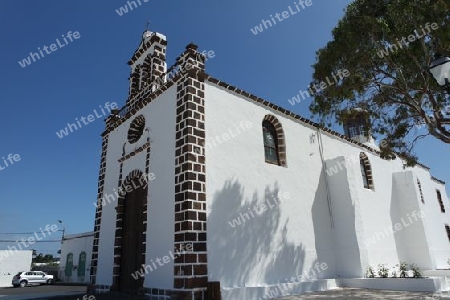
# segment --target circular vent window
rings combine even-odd
[[[128,141],[132,144],[137,142],[143,134],[145,126],[145,119],[143,115],[140,115],[133,120],[128,131]]]

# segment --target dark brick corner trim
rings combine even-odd
[[[204,149],[205,140],[204,79],[201,75],[204,67],[195,51],[193,46],[189,46],[176,62],[182,65],[188,62],[195,67],[177,82],[176,130],[175,169],[175,230],[174,243],[175,249],[180,249],[184,245],[189,243],[193,244],[193,250],[181,255],[174,261],[174,289],[194,293],[202,293],[206,290],[208,280],[207,265],[206,190],[206,177]]]
[[[144,53],[154,44],[159,44],[163,46],[167,46],[167,41],[163,39],[155,33],[152,33],[152,35],[149,40],[145,43],[144,42],[145,40],[143,36],[141,42],[132,57],[128,63],[128,65],[131,65],[137,61],[140,56]]]
[[[96,211],[95,216],[94,231],[93,246],[91,259],[90,276],[90,284],[96,284],[96,278],[98,261],[99,249],[98,250],[99,245],[100,229],[102,213],[102,207],[101,203],[103,197],[104,185],[105,181],[106,163],[106,158],[108,143],[109,135],[102,135],[102,151],[100,163],[99,175],[98,180],[97,203]]]

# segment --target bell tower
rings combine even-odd
[[[341,114],[340,118],[343,124],[345,135],[355,141],[363,144],[367,143],[373,146],[374,142],[371,132],[370,127],[370,118],[368,112],[363,109],[359,108],[355,108]]]
[[[129,96],[127,102],[128,105],[132,105],[136,99],[138,94],[142,91],[148,91],[153,92],[160,86],[166,82],[166,73],[167,69],[166,60],[166,51],[167,41],[165,36],[159,33],[153,32],[146,30],[143,33],[140,45],[139,46],[128,63],[131,67],[131,71],[129,79]]]

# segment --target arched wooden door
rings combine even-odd
[[[143,255],[144,231],[145,227],[144,222],[144,204],[146,200],[147,192],[147,187],[144,188],[138,178],[130,180],[127,184],[133,187],[126,195],[123,202],[122,236],[120,276],[119,281],[119,291],[131,292],[137,290],[144,285],[143,284],[144,278],[139,276],[136,280],[136,272],[140,271],[144,262]]]

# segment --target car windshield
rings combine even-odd
[[[19,272],[15,275],[20,275],[24,272],[20,271],[22,272]]]

